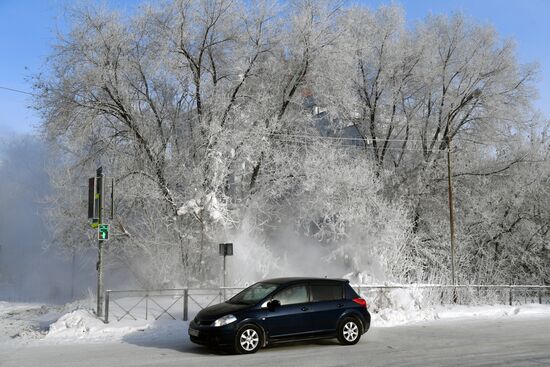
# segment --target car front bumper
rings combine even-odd
[[[212,346],[230,346],[234,345],[235,335],[236,332],[235,323],[219,327],[198,325],[194,320],[189,324],[188,333],[191,341],[196,344]]]

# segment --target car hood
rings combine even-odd
[[[198,313],[196,318],[199,320],[214,320],[222,316],[229,314],[235,313],[241,310],[246,309],[251,307],[251,305],[239,304],[234,304],[226,302],[210,306],[202,310]]]

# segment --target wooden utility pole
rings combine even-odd
[[[103,294],[104,285],[103,272],[103,240],[98,238],[98,261],[96,266],[98,275],[97,294],[97,317],[103,317],[103,301],[104,303]],[[98,203],[98,225],[100,226],[102,222],[103,201],[103,176],[102,167],[99,167],[96,172],[97,187]]]
[[[447,136],[447,152],[448,174],[448,197],[449,207],[450,229],[451,260],[451,281],[453,286],[456,285],[455,278],[455,229],[454,206],[453,190],[452,181],[451,156],[451,140],[449,136]],[[457,297],[456,288],[453,288],[453,302],[456,303],[457,301]]]

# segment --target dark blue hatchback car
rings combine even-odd
[[[204,309],[198,313],[194,320],[190,323],[188,332],[193,343],[228,348],[238,353],[254,353],[267,344],[279,342],[331,338],[337,338],[341,344],[348,345],[356,344],[360,338],[370,327],[370,315],[367,309],[367,303],[353,289],[347,280],[319,278],[278,278],[263,281],[250,286],[227,301]]]

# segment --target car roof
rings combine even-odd
[[[306,281],[334,282],[349,283],[349,280],[345,279],[333,278],[325,278],[305,277],[283,277],[279,278],[275,278],[262,280],[262,283],[267,283],[278,284],[278,285],[294,283]]]

